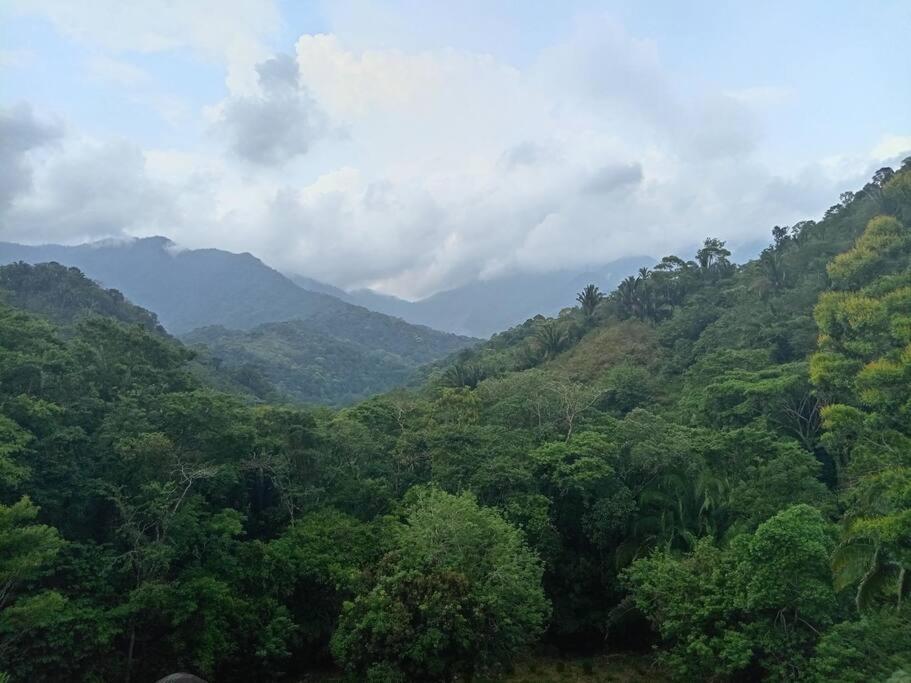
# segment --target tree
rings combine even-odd
[[[836,613],[836,599],[831,587],[828,559],[834,543],[831,527],[813,507],[800,505],[784,510],[760,525],[754,534],[738,536],[728,548],[719,548],[706,538],[699,542],[693,552],[680,558],[667,551],[659,551],[634,563],[624,574],[637,606],[656,626],[669,647],[661,656],[675,674],[691,681],[742,675],[752,666],[760,666],[766,675],[781,679],[794,678],[817,639]]]
[[[18,591],[23,582],[35,578],[47,569],[64,544],[56,529],[35,522],[39,511],[26,496],[10,506],[0,505],[0,656],[4,656],[15,647],[19,640],[28,636],[31,629],[48,619],[64,600],[59,594],[50,592],[21,596]]]
[[[576,299],[581,306],[583,314],[587,320],[591,320],[598,305],[604,296],[596,285],[590,283],[577,295]]]
[[[696,252],[696,260],[701,271],[705,274],[711,274],[712,276],[725,275],[731,271],[732,265],[728,259],[732,253],[725,248],[725,242],[716,238],[706,238],[702,247]]]
[[[571,440],[577,419],[591,409],[603,394],[604,390],[597,387],[588,386],[577,382],[562,382],[555,385],[555,392],[558,397],[560,407],[566,430],[566,441]]]
[[[810,377],[829,403],[821,411],[824,432],[822,442],[836,457],[846,505],[841,543],[832,561],[838,589],[854,587],[857,610],[867,612],[890,602],[900,608],[911,586],[911,466],[906,455],[911,447],[911,419],[908,412],[908,387],[911,383],[911,350],[908,332],[911,292],[906,273],[911,252],[911,235],[894,217],[878,216],[870,221],[852,249],[836,257],[827,267],[834,285],[844,290],[823,293],[814,312],[821,332],[819,350],[811,360]]]
[[[838,681],[845,683],[866,683],[870,681],[903,681],[911,671],[911,617],[906,613],[898,613],[890,609],[866,615],[854,621],[847,621],[837,624],[823,635],[810,662],[805,680],[815,683]]]
[[[345,668],[373,680],[450,680],[456,672],[469,677],[475,672],[504,666],[541,632],[550,609],[541,587],[542,565],[525,545],[520,533],[494,511],[480,507],[469,493],[455,496],[431,489],[412,491],[404,522],[392,529],[392,549],[383,562],[376,582],[344,607],[337,630],[332,639],[332,653]]]
[[[566,329],[557,320],[546,320],[539,325],[535,333],[534,340],[540,355],[544,360],[550,360],[557,356],[565,348],[569,341],[569,335]]]

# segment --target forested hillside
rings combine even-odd
[[[359,343],[333,337],[313,331],[308,321],[290,321],[283,323],[269,323],[247,331],[231,330],[221,327],[201,328],[183,336],[182,340],[193,348],[206,348],[221,368],[253,368],[289,398],[303,403],[346,404],[404,385],[416,367],[413,361],[392,353],[374,349]]]
[[[101,315],[129,324],[138,324],[150,331],[165,334],[154,314],[127,301],[121,292],[113,289],[103,289],[89,279],[77,268],[63,266],[57,263],[46,263],[35,265],[20,262],[0,267],[0,287],[5,302],[13,306],[42,315],[59,324],[68,325],[87,315]]]
[[[736,267],[721,240],[710,238],[692,259],[670,255],[605,295],[593,286],[579,291],[577,305],[554,319],[535,318],[435,367],[421,388],[379,396],[341,410],[257,406],[203,387],[187,367],[187,349],[141,325],[94,315],[66,331],[6,302],[0,309],[0,668],[14,680],[148,680],[181,669],[218,681],[293,680],[334,665],[353,681],[464,681],[502,677],[532,648],[569,656],[633,650],[649,658],[654,676],[680,680],[903,681],[911,671],[911,159],[896,173],[884,168],[858,193],[845,193],[822,220],[772,228],[772,243],[757,260]]]
[[[217,386],[247,392],[259,398],[279,396],[268,384],[281,384],[285,398],[340,405],[402,385],[415,368],[475,343],[475,339],[442,332],[353,305],[329,295],[303,289],[250,255],[216,250],[179,250],[165,238],[151,238],[120,242],[106,242],[72,247],[56,245],[32,246],[0,243],[0,262],[25,261],[20,265],[11,264],[0,286],[16,293],[11,303],[67,324],[75,314],[98,313],[126,322],[149,315],[139,305],[157,314],[168,332],[184,336],[193,344],[211,343],[214,349],[198,349],[202,364],[218,366],[200,369]],[[68,277],[44,264],[32,271],[26,263],[41,263],[54,260],[71,267]],[[95,291],[93,280],[118,289]],[[143,324],[158,325],[158,319]]]

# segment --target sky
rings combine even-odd
[[[745,252],[767,240],[771,227],[819,217],[843,191],[859,189],[882,165],[898,166],[911,152],[911,75],[907,55],[911,5],[907,0],[856,2],[559,2],[476,0],[300,1],[249,0],[6,0],[0,7],[0,241],[76,243],[163,234],[185,248],[211,247],[251,252],[272,266],[351,289],[365,286],[412,299],[478,279],[514,272],[590,267],[629,255],[689,254],[704,237],[717,236]]]

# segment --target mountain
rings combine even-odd
[[[547,316],[556,315],[561,309],[574,304],[576,294],[589,283],[595,283],[604,291],[610,291],[625,277],[634,273],[641,267],[654,265],[656,259],[645,256],[635,256],[617,260],[599,267],[582,270],[560,270],[543,273],[522,273],[471,283],[413,302],[365,289],[345,293],[338,289],[307,278],[294,277],[295,282],[304,288],[314,292],[331,293],[349,302],[414,323],[459,334],[485,338],[518,324],[538,314]]]
[[[377,314],[325,293],[302,288],[249,253],[237,254],[216,249],[180,250],[164,236],[124,241],[105,241],[75,246],[50,245],[30,246],[0,242],[0,263],[20,262],[37,263],[53,261],[78,268],[105,287],[115,287],[137,305],[155,312],[168,332],[179,335],[199,327],[219,325],[232,329],[249,329],[264,323],[308,318],[324,332],[340,338],[361,334],[365,328],[383,341],[382,350],[398,353],[404,347],[413,348],[416,342],[423,347],[416,355],[425,358],[438,358],[471,343],[470,339],[414,326]]]
[[[389,390],[406,382],[416,367],[415,363],[398,355],[378,350],[357,342],[335,338],[314,330],[306,320],[263,324],[251,330],[230,330],[220,326],[200,328],[185,335],[182,340],[191,346],[204,345],[220,368],[246,369],[264,377],[282,393],[297,401],[341,405]]]
[[[287,399],[264,375],[258,368],[248,364],[225,364],[208,349],[196,347],[194,354],[186,351],[178,339],[169,335],[159,323],[155,314],[130,302],[117,289],[104,289],[84,275],[79,269],[54,263],[32,264],[17,262],[0,267],[0,303],[37,316],[57,325],[62,337],[78,336],[77,324],[94,318],[94,323],[112,321],[129,326],[139,326],[154,336],[173,353],[186,359],[186,369],[207,386],[241,395],[250,402],[279,401]]]
[[[289,273],[285,276],[304,290],[330,295],[345,301],[351,302],[352,300],[348,293],[342,289],[326,283],[304,276],[297,274]]]
[[[0,242],[0,262],[44,263],[34,268],[22,263],[6,267],[4,276],[12,288],[10,304],[27,303],[24,307],[66,324],[77,311],[112,315],[123,322],[139,322],[152,330],[159,322],[143,308],[155,311],[165,329],[196,346],[199,369],[206,382],[227,389],[239,389],[260,399],[273,397],[272,383],[292,398],[337,405],[403,384],[413,369],[473,344],[477,340],[438,331],[361,307],[332,296],[328,285],[320,292],[304,289],[249,254],[236,254],[215,249],[179,250],[167,238],[155,237],[128,241],[108,241],[76,246],[47,245],[34,247]],[[98,289],[89,278],[117,290]],[[320,286],[315,281],[303,280],[310,287]]]
[[[416,375],[418,368],[439,358],[438,332],[378,313],[351,306],[340,311],[315,314],[306,319],[262,324],[250,330],[231,330],[221,326],[199,328],[183,335],[181,339],[188,345],[205,347],[219,369],[231,369],[235,374],[242,370],[264,378],[293,400],[331,405],[343,405],[403,385]],[[459,345],[453,351],[466,347]]]
[[[241,329],[272,321],[306,317],[314,313],[346,308],[345,303],[326,295],[305,291],[248,253],[236,254],[215,249],[179,250],[165,237],[152,237],[127,241],[106,241],[74,246],[49,245],[35,246],[0,243],[0,262],[23,261],[33,263],[54,261],[79,268],[89,277],[108,287],[115,287],[138,305],[156,312],[165,328],[176,335],[201,326],[220,324]]]
[[[60,325],[70,325],[86,315],[94,314],[112,318],[125,324],[138,324],[150,331],[162,335],[166,334],[155,314],[131,303],[117,289],[103,289],[88,278],[77,268],[63,266],[57,263],[44,263],[36,265],[20,262],[0,267],[0,295],[6,304],[40,315]]]

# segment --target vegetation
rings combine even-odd
[[[259,404],[205,386],[186,347],[138,321],[103,315],[35,315],[10,298],[0,308],[0,665],[11,680],[149,680],[180,669],[218,680],[292,680],[335,663],[349,680],[597,680],[609,653],[632,650],[655,660],[623,659],[627,680],[901,681],[911,675],[911,459],[911,250],[911,159],[897,172],[883,170],[861,191],[846,194],[820,221],[773,228],[773,242],[756,261],[735,267],[720,240],[708,239],[692,261],[669,256],[601,299],[581,293],[583,307],[529,321],[428,369],[422,386],[379,396],[339,410]]]
[[[71,247],[57,245],[27,246],[0,242],[0,263],[14,262],[3,270],[0,287],[8,292],[7,302],[66,325],[90,313],[111,317],[164,333],[158,326],[159,318],[167,331],[197,345],[196,371],[209,385],[246,394],[260,401],[300,400],[340,406],[403,384],[417,366],[438,360],[478,340],[408,323],[399,318],[371,311],[325,293],[306,290],[249,254],[235,254],[214,249],[181,250],[165,238],[157,237],[121,242],[105,242]],[[99,290],[88,277],[119,289]],[[123,296],[154,311],[156,316],[129,302]]]
[[[199,329],[184,336],[182,340],[204,356],[210,357],[219,370],[233,373],[240,382],[250,384],[242,374],[251,373],[252,378],[261,377],[283,395],[296,401],[333,405],[346,404],[405,384],[416,367],[414,362],[392,353],[378,351],[360,344],[314,332],[306,321],[290,321],[283,323],[268,323],[248,332],[215,327]]]

